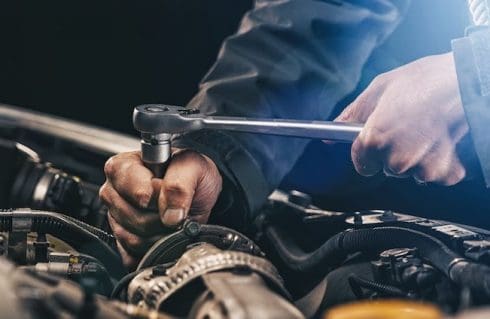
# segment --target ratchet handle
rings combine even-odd
[[[211,116],[200,113],[199,110],[187,109],[182,107],[166,105],[141,105],[135,108],[133,115],[133,123],[135,128],[143,134],[181,134],[203,129],[232,131],[294,137],[301,138],[326,140],[340,142],[353,142],[364,127],[359,123],[350,123],[327,121],[316,121],[236,117],[216,116]]]

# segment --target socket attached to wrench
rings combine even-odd
[[[176,106],[153,104],[139,105],[134,109],[133,122],[135,129],[141,133],[141,143],[142,159],[146,166],[154,173],[155,177],[163,177],[171,157],[171,138],[173,134],[179,134],[203,129],[224,130],[263,134],[327,140],[350,143],[355,140],[362,129],[362,124],[343,123],[327,121],[308,121],[273,119],[262,119],[238,117],[206,116],[197,110]]]

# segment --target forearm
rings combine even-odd
[[[262,0],[256,2],[255,8],[246,15],[237,34],[229,38],[224,44],[216,63],[203,80],[198,94],[188,105],[199,108],[202,112],[231,116],[324,120],[329,118],[336,104],[354,89],[359,79],[363,66],[373,49],[380,44],[399,22],[406,1],[375,0],[371,1],[323,1],[305,0],[271,1]],[[184,147],[201,148],[202,152],[216,160],[236,187],[241,191],[248,210],[253,212],[261,205],[270,191],[277,186],[302,153],[308,141],[303,139],[235,133],[216,132],[211,134],[193,133],[180,138],[175,144]]]

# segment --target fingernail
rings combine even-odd
[[[151,197],[149,196],[141,196],[139,202],[139,206],[142,208],[147,208],[151,199]]]
[[[181,224],[185,217],[185,212],[183,208],[167,208],[164,213],[163,216],[162,221],[164,225],[169,226],[176,226],[180,224]]]

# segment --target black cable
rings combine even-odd
[[[127,288],[128,285],[132,279],[133,279],[139,274],[147,268],[143,268],[145,269],[139,269],[135,271],[128,274],[119,280],[115,285],[110,297],[112,298],[110,299],[119,299],[119,300],[127,302],[128,301],[123,299],[125,298],[121,298],[121,293],[123,289]],[[165,270],[175,265],[175,262],[168,262],[170,263],[161,264],[154,266],[156,267],[160,267],[161,270]]]
[[[85,254],[77,252],[72,254],[75,256],[80,257],[81,260],[87,262],[92,262],[97,263],[103,266],[103,265],[99,260],[94,257],[90,255]]]
[[[140,273],[145,269],[141,269],[143,270],[137,270],[126,275],[119,280],[115,285],[110,296],[111,299],[118,299],[122,301],[127,302],[127,300],[123,300],[126,298],[121,298],[121,292],[127,287],[131,280],[132,280]]]
[[[101,294],[105,296],[109,296],[112,291],[114,286],[109,273],[105,267],[99,263],[90,261],[85,263],[82,267],[82,271],[79,275],[82,279],[88,276],[93,277],[100,286],[102,290]]]
[[[116,278],[120,278],[127,273],[122,263],[121,258],[117,251],[115,240],[113,236],[101,230],[65,215],[53,212],[29,210],[14,210],[0,211],[0,232],[20,231],[15,224],[17,220],[22,221],[22,231],[26,231],[50,234],[64,241],[81,253],[93,256],[103,264],[106,269],[111,269],[111,274]]]
[[[362,278],[352,274],[348,278],[348,282],[354,295],[359,299],[364,299],[365,297],[362,289],[370,290],[374,292],[383,294],[384,295],[396,297],[407,298],[408,294],[400,289],[396,287],[380,283]]]

